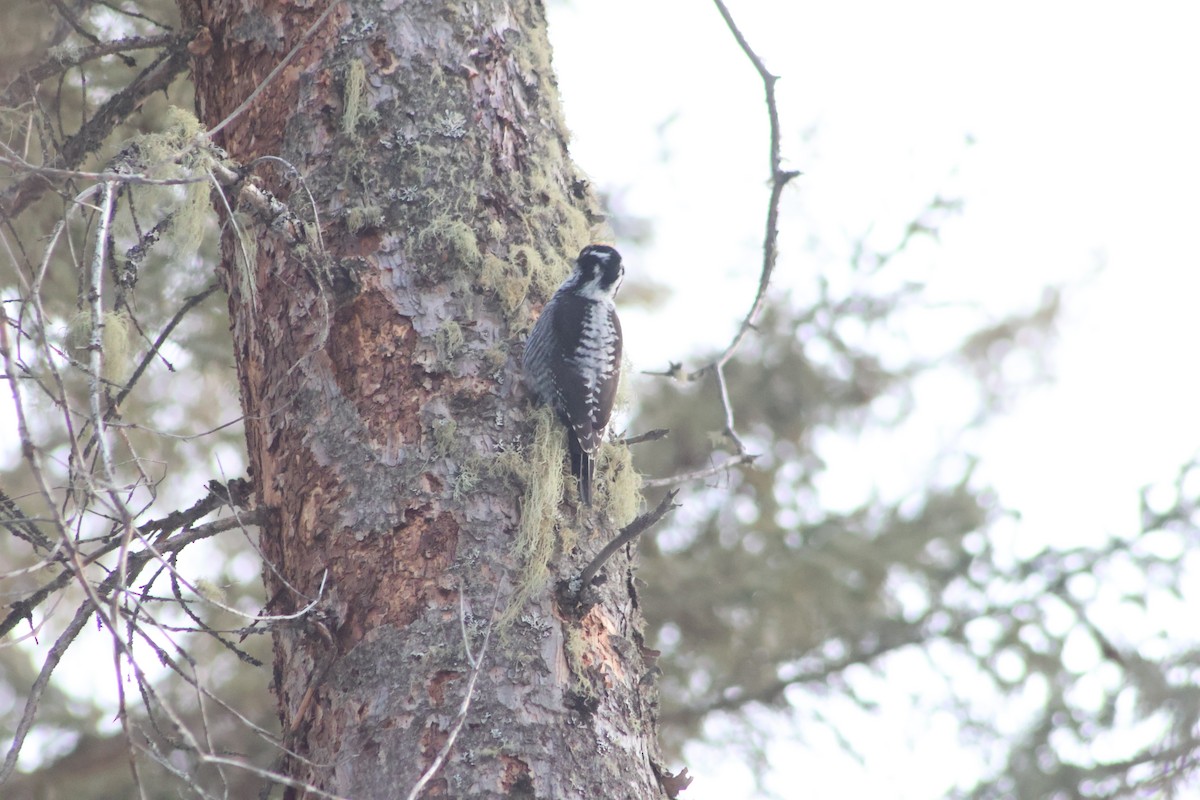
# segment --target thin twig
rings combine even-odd
[[[0,768],[0,784],[4,783],[10,776],[15,768],[25,739],[32,726],[41,697],[48,685],[54,671],[71,644],[78,635],[91,616],[92,609],[86,601],[80,606],[75,615],[51,648],[36,679],[28,692],[24,710],[13,734],[12,742],[4,763]]]
[[[127,585],[133,582],[152,556],[147,552],[134,553],[130,556],[127,570],[123,576],[114,571],[97,587],[93,588],[83,576],[84,562],[78,560],[78,554],[68,542],[68,549],[75,558],[73,570],[63,574],[77,577],[88,598],[79,607],[75,616],[48,653],[38,677],[28,693],[24,710],[4,763],[0,768],[0,784],[4,783],[14,770],[25,739],[32,726],[41,697],[49,683],[50,678],[66,651],[93,613],[100,616],[102,625],[114,635],[115,650],[126,657],[140,684],[145,679],[131,652],[119,638],[112,619],[107,618],[103,612],[102,600],[111,594],[118,596],[118,577]],[[199,527],[162,544],[161,551],[176,550],[190,543],[230,528],[232,520],[220,520]],[[189,735],[181,722],[175,721],[184,734]],[[178,719],[167,709],[174,720]],[[197,745],[195,751],[202,752]]]
[[[771,179],[771,191],[767,209],[761,272],[756,296],[737,333],[725,350],[715,361],[686,375],[687,380],[695,380],[708,371],[728,363],[755,323],[765,303],[766,295],[777,259],[778,215],[782,192],[787,183],[799,175],[798,171],[783,170],[781,164],[781,135],[778,108],[775,93],[775,83],[779,78],[770,73],[761,59],[749,45],[722,0],[713,0],[718,10],[739,45],[763,81],[769,121],[769,167]]]
[[[701,480],[730,470],[738,466],[750,463],[758,457],[752,454],[743,454],[729,458],[718,464],[702,469],[686,472],[664,478],[643,480],[643,488],[649,489],[666,487],[697,480]]]
[[[763,83],[769,122],[769,154],[770,194],[767,206],[762,251],[762,262],[757,290],[750,308],[729,344],[719,356],[703,366],[689,372],[674,362],[667,371],[650,373],[693,382],[711,372],[716,375],[725,423],[724,434],[730,441],[737,457],[723,462],[718,471],[749,462],[752,458],[736,429],[735,417],[724,369],[755,325],[765,305],[767,293],[777,260],[779,207],[785,186],[800,172],[782,169],[780,123],[775,91],[776,76],[770,73],[761,58],[750,46],[722,0],[714,0],[715,5],[738,44],[753,65]],[[702,470],[646,482],[645,487],[670,485],[714,474],[712,470]]]
[[[93,430],[97,441],[103,478],[107,494],[121,515],[123,532],[118,550],[117,583],[123,585],[128,573],[130,544],[134,530],[133,517],[116,490],[117,474],[109,441],[101,402],[103,365],[103,330],[106,325],[103,309],[103,278],[117,186],[117,182],[106,182],[102,188],[100,216],[95,235],[96,241],[89,277],[88,299],[91,321],[89,345],[89,405]],[[122,668],[123,649],[113,648],[113,659],[118,689],[118,716],[128,741],[133,741],[126,706]],[[114,641],[120,642],[120,595],[114,591],[110,598],[110,609],[107,622]],[[69,547],[68,553],[76,563],[76,575],[81,584],[87,585],[76,549]],[[129,763],[135,785],[141,786],[136,762],[131,751]],[[100,613],[98,596],[92,599],[97,604],[96,613]]]
[[[177,552],[188,545],[228,530],[258,524],[261,516],[258,511],[250,511],[236,517],[221,519],[191,528],[185,532],[161,541],[156,545],[160,554]],[[23,600],[13,604],[9,613],[0,624],[0,636],[4,636],[23,620],[30,617],[33,610],[53,594],[70,582],[73,572],[68,569],[62,572]],[[118,547],[120,542],[113,542],[88,555],[84,563],[90,564]],[[132,555],[131,561],[148,561],[151,557],[149,553]],[[185,522],[181,521],[176,527],[181,528],[191,524],[195,519]],[[153,521],[142,528],[157,524]],[[210,512],[206,510],[202,516]]]
[[[7,151],[9,155],[0,155],[0,164],[31,175],[46,178],[51,177],[102,182],[115,181],[126,184],[156,186],[168,186],[183,185],[202,182],[209,180],[208,175],[204,175],[157,179],[136,173],[125,173],[112,171],[92,172],[68,169],[32,164],[19,156],[0,141],[0,149]]]
[[[93,426],[100,450],[102,464],[106,470],[105,479],[109,488],[114,485],[115,475],[101,401],[101,377],[103,373],[103,329],[105,325],[102,300],[103,274],[115,198],[116,182],[103,183],[99,225],[96,232],[96,245],[89,275],[89,291],[88,296],[91,330],[88,344],[89,352],[89,403]]]
[[[641,443],[660,440],[666,438],[669,433],[669,429],[663,428],[651,430],[641,434],[623,439],[622,444],[629,446]]]
[[[129,394],[145,370],[164,344],[166,340],[182,320],[186,314],[209,297],[220,288],[219,282],[214,282],[199,292],[186,298],[183,304],[163,329],[146,354],[113,402],[113,406],[118,406]]]
[[[297,780],[278,772],[267,770],[245,761],[220,755],[198,752],[197,756],[202,762],[215,765],[224,765],[237,768],[266,779],[277,784],[301,790],[299,796],[304,797],[309,795],[330,800],[350,800],[343,796],[327,792],[309,783]]]
[[[309,27],[293,47],[271,71],[255,88],[248,97],[223,120],[207,131],[207,135],[210,139],[222,130],[250,107],[253,103],[291,61],[312,36],[328,18],[339,4],[341,0],[332,0],[327,8]]]
[[[68,8],[63,0],[49,0],[50,3],[58,10],[60,14],[77,34],[96,45],[101,43],[99,39],[96,35],[84,28],[72,10]]]
[[[110,404],[103,417],[105,424],[117,415],[120,405],[129,395],[138,381],[157,355],[169,336],[188,313],[220,288],[219,282],[214,282],[196,294],[188,297],[160,333],[116,397]],[[83,448],[83,457],[87,458],[97,439],[94,435]]]
[[[175,32],[150,36],[141,37],[135,36],[100,43],[78,51],[50,57],[41,63],[23,72],[4,96],[7,105],[14,100],[14,89],[27,88],[60,72],[104,56],[122,53],[126,51],[150,49],[171,45],[173,41],[178,40],[180,44],[185,44],[190,37]]]
[[[34,444],[25,408],[22,392],[17,379],[16,355],[14,345],[9,341],[7,319],[4,309],[0,304],[0,354],[3,358],[6,378],[9,382],[23,458],[29,466],[31,475],[34,479],[42,500],[53,515],[51,519],[60,542],[68,538],[68,531],[65,520],[56,512],[52,489],[43,468],[39,449]],[[40,303],[35,295],[34,312],[38,316],[39,330],[44,333],[43,320]],[[66,394],[62,387],[61,378],[51,364],[50,371],[58,383],[61,398],[65,401]],[[61,232],[63,225],[56,226],[54,238]],[[39,285],[41,278],[40,274],[35,280],[35,286]],[[68,415],[68,434],[72,433]],[[17,340],[18,347],[20,339],[18,335]]]
[[[57,549],[53,541],[41,533],[31,519],[24,514],[14,500],[0,486],[0,524],[14,535],[32,545],[34,549],[48,551]],[[3,310],[0,308],[0,324],[4,324]]]
[[[618,536],[605,546],[580,574],[577,580],[570,585],[577,585],[581,590],[588,586],[605,562],[621,548],[643,533],[655,524],[678,505],[673,502],[679,490],[672,490],[666,494],[657,507],[651,511],[641,515],[622,529]]]
[[[477,656],[472,656],[470,644],[467,638],[465,624],[460,616],[464,646],[468,661],[472,668],[460,709],[445,742],[431,764],[423,773],[407,796],[407,800],[416,800],[425,786],[432,780],[448,756],[466,720],[474,695],[475,684],[484,664],[484,659],[491,637],[496,625],[495,612],[504,582],[498,581],[489,613],[489,623]],[[460,605],[460,614],[464,613]],[[460,604],[462,595],[460,588]]]
[[[51,185],[46,178],[55,169],[75,169],[89,153],[101,147],[111,132],[132,113],[150,95],[167,89],[177,76],[188,67],[189,55],[184,44],[179,43],[163,50],[156,59],[122,90],[111,96],[77,132],[64,142],[52,164],[34,168],[34,174],[28,175],[0,195],[0,216],[15,217],[44,193]],[[16,160],[23,163],[25,167],[32,167],[17,156]],[[113,176],[112,180],[122,180],[121,176]],[[11,156],[16,154],[6,148]]]

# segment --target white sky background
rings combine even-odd
[[[902,263],[936,300],[980,302],[999,317],[1035,305],[1046,283],[1069,284],[1053,360],[1055,384],[1024,397],[1014,412],[968,444],[984,457],[981,475],[1023,519],[1011,533],[1014,552],[1027,556],[1050,542],[1063,546],[1137,531],[1139,487],[1167,479],[1200,448],[1200,382],[1195,351],[1200,339],[1200,264],[1195,241],[1200,222],[1199,6],[1189,3],[880,2],[773,3],[730,0],[730,9],[754,48],[777,76],[786,166],[806,173],[792,183],[784,210],[777,287],[802,287],[821,258],[846,252],[872,225],[883,249],[935,194],[965,200],[964,213],[944,226],[941,244],[923,247]],[[721,346],[745,313],[756,286],[767,173],[766,120],[761,84],[710,2],[609,0],[550,4],[551,36],[575,157],[598,187],[618,190],[625,210],[653,220],[655,239],[646,249],[627,248],[627,267],[671,288],[675,299],[652,315],[623,312],[627,347],[637,369],[657,369],[706,345]],[[777,755],[802,771],[806,797],[937,797],[953,782],[943,748],[957,745],[953,725],[925,720],[921,746],[906,742],[913,721],[903,715],[870,722],[878,740],[867,748],[867,766],[838,756],[835,742],[815,752],[781,746]],[[705,759],[688,765],[696,778],[689,800],[754,796],[746,768],[714,763]],[[852,445],[832,452],[830,474],[871,472]],[[912,332],[917,341],[947,336],[932,319],[929,330]],[[885,484],[904,468],[876,468],[871,478]],[[862,487],[847,483],[847,500]]]

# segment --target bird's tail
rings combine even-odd
[[[572,472],[577,479],[581,500],[585,506],[591,506],[592,488],[594,477],[595,461],[591,454],[583,449],[576,436],[568,435]]]

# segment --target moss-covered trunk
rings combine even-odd
[[[593,232],[594,199],[569,161],[540,2],[405,3],[357,1],[339,6],[250,107],[220,132],[217,141],[289,210],[268,208],[249,190],[231,198],[223,247],[250,459],[259,501],[269,514],[261,536],[270,614],[288,618],[275,623],[275,688],[287,747],[299,755],[284,766],[294,779],[355,800],[404,796],[442,749],[459,713],[471,673],[462,630],[477,654],[491,619],[510,612],[490,641],[462,731],[428,791],[429,796],[579,798],[661,796],[653,705],[627,553],[614,560],[583,618],[557,606],[553,584],[573,574],[613,531],[613,519],[562,526],[588,531],[549,549],[549,574],[539,578],[518,541],[532,425],[519,380],[519,346],[535,312]],[[209,27],[213,44],[194,48],[200,118],[211,127],[231,113],[287,55],[325,8],[215,0],[185,8],[185,17]],[[297,181],[267,155],[284,158],[304,175],[316,207]],[[554,531],[544,521],[523,531],[534,538]]]

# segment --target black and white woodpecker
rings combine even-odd
[[[622,355],[622,333],[614,302],[624,274],[621,256],[614,248],[603,245],[589,245],[580,252],[573,271],[545,306],[527,341],[523,361],[524,381],[539,402],[550,406],[568,430],[568,442],[573,474],[577,477],[582,503],[591,504],[596,455],[607,429],[618,385]]]

